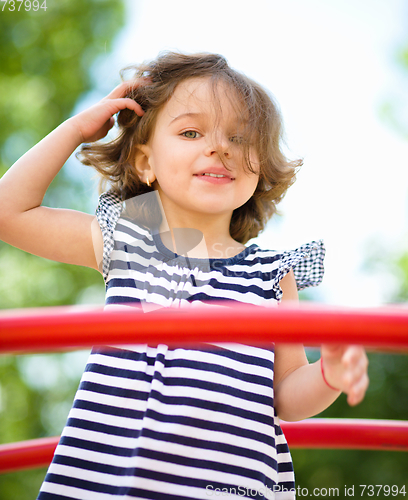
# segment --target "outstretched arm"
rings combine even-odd
[[[129,83],[122,83],[96,105],[64,122],[16,162],[0,180],[0,239],[23,250],[52,260],[91,267],[98,268],[95,251],[101,250],[93,247],[101,244],[100,232],[94,216],[71,210],[54,209],[41,206],[46,191],[52,181],[69,157],[82,142],[92,142],[103,138],[114,124],[113,115],[125,108],[133,109],[140,117],[143,113],[140,106],[131,99],[123,97],[129,89]]]
[[[321,349],[321,360],[309,365],[302,345],[292,344],[276,345],[275,352],[275,407],[280,418],[289,421],[300,420],[311,417],[321,412],[333,403],[342,392],[348,394],[348,401],[350,405],[355,405],[363,400],[368,385],[367,367],[368,363],[364,349],[360,346],[337,346],[323,345]],[[289,273],[281,282],[284,300],[297,300],[296,286],[293,273]],[[323,379],[322,366],[324,371]]]

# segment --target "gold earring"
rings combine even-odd
[[[150,181],[148,177],[147,179],[146,184],[149,188],[150,186]]]

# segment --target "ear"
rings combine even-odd
[[[137,173],[141,181],[147,184],[151,184],[155,181],[156,177],[153,169],[151,163],[151,149],[149,145],[141,145],[136,147],[136,151],[134,157],[134,165]]]

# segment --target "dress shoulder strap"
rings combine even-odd
[[[123,207],[121,199],[118,195],[110,191],[100,194],[98,205],[96,211],[96,216],[102,232],[104,245],[103,252],[103,276],[106,281],[109,272],[110,256],[114,246],[114,239],[113,234],[118,220],[121,214]]]
[[[323,263],[325,255],[325,246],[323,240],[312,241],[292,250],[282,252],[281,260],[277,276],[275,287],[276,298],[280,300],[282,296],[282,291],[279,284],[280,280],[292,269],[294,274],[298,290],[302,290],[308,287],[319,285],[323,279],[324,269]]]

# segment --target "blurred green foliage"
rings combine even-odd
[[[400,288],[395,296],[395,301],[402,302],[408,302],[408,248],[407,251],[400,254],[395,260],[395,267],[398,271],[398,276],[400,284]]]
[[[408,452],[398,452],[358,450],[319,450],[291,449],[297,484],[311,491],[315,488],[339,488],[341,497],[345,486],[356,485],[356,493],[358,485],[365,484],[397,485],[401,487],[407,484]],[[335,403],[317,417],[322,418],[352,418],[408,420],[408,380],[407,376],[408,362],[408,357],[404,355],[368,352],[370,385],[365,398],[361,404],[355,407],[350,407],[347,403],[345,395],[341,395]],[[313,352],[308,355],[310,361],[317,359],[318,353]]]
[[[0,78],[0,142],[1,174],[26,151],[65,119],[70,114],[75,103],[80,95],[91,88],[90,68],[97,58],[108,51],[114,34],[123,23],[124,17],[122,1],[92,0],[85,2],[78,0],[48,0],[48,10],[10,12],[5,9],[0,16],[1,77]]]
[[[408,102],[406,90],[408,82],[408,41],[406,38],[404,44],[403,42],[395,54],[394,61],[398,67],[402,69],[398,79],[400,80],[398,85],[390,89],[388,97],[384,99],[379,108],[379,112],[382,120],[386,124],[396,133],[408,140]]]
[[[124,6],[122,0],[47,0],[47,10],[25,12],[24,7],[19,11],[0,10],[0,176],[25,152],[69,116],[80,96],[92,89],[91,69],[110,49],[114,36],[124,24]],[[16,441],[57,434],[62,430],[85,363],[86,352],[37,356],[0,356],[0,443]],[[103,303],[104,287],[102,277],[93,270],[56,263],[30,255],[0,242],[0,309],[51,306],[84,303]],[[90,207],[89,200],[92,188],[63,169],[52,184],[46,198],[46,204],[88,211]],[[36,497],[45,474],[43,469],[0,475],[0,499],[32,500]]]

